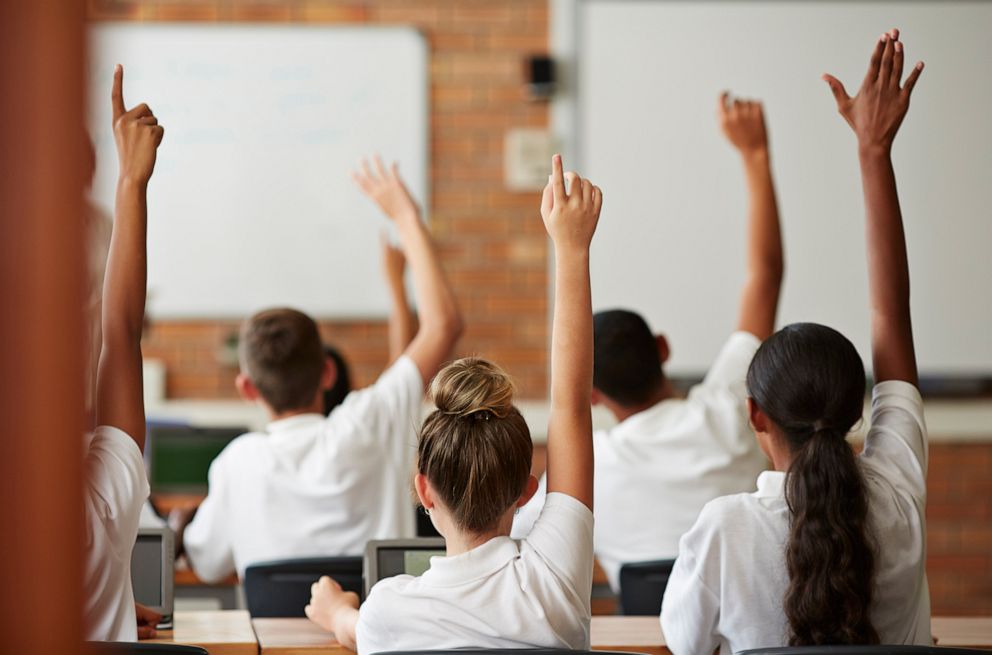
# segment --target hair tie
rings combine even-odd
[[[480,420],[489,421],[492,414],[491,410],[483,409],[482,410],[478,410],[469,415],[476,420]]]

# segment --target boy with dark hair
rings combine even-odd
[[[783,272],[782,247],[762,105],[757,102],[729,101],[726,93],[720,96],[718,114],[723,132],[742,157],[750,198],[748,224],[747,271],[738,326],[720,352],[702,383],[692,388],[686,398],[680,398],[662,368],[670,353],[666,338],[653,335],[644,319],[632,311],[612,310],[597,313],[594,318],[594,373],[591,403],[605,405],[619,422],[614,428],[594,433],[596,517],[595,552],[615,591],[619,586],[619,570],[623,563],[675,558],[680,537],[692,526],[705,503],[722,495],[753,490],[756,477],[768,464],[748,430],[745,379],[748,366],[761,341],[773,333]],[[526,534],[544,503],[540,494],[522,511],[515,524],[514,537]]]
[[[361,554],[368,539],[414,537],[415,519],[410,493],[416,430],[420,423],[425,386],[448,357],[462,330],[461,316],[429,234],[394,165],[388,172],[376,157],[373,170],[366,164],[353,178],[394,223],[410,266],[420,306],[420,328],[401,356],[368,388],[352,392],[330,416],[324,416],[324,391],[332,387],[337,373],[332,359],[326,358],[315,321],[293,309],[270,309],[252,316],[242,327],[240,349],[241,371],[235,384],[243,397],[264,406],[272,420],[264,433],[250,433],[237,438],[213,461],[209,473],[209,494],[187,527],[188,514],[176,513],[169,518],[196,574],[205,581],[216,581],[255,562],[273,559]]]

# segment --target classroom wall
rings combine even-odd
[[[547,384],[548,290],[546,237],[538,214],[539,194],[506,192],[502,179],[503,135],[509,127],[545,127],[548,122],[547,106],[528,102],[522,93],[523,63],[526,55],[548,51],[548,6],[542,0],[507,0],[500,3],[446,0],[294,0],[279,2],[244,0],[88,0],[88,17],[93,20],[186,21],[231,21],[415,25],[423,31],[431,47],[431,225],[463,309],[468,328],[457,354],[480,354],[500,362],[516,379],[523,397],[545,397]],[[167,367],[166,393],[169,398],[233,398],[235,369],[217,360],[225,339],[237,329],[236,322],[194,321],[154,322],[144,345],[145,357],[162,359]],[[353,368],[353,381],[360,386],[371,383],[387,360],[386,327],[381,321],[322,322],[324,336],[344,350]]]

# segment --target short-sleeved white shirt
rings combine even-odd
[[[791,517],[783,495],[786,473],[771,471],[760,474],[757,493],[722,497],[707,504],[693,528],[683,537],[676,565],[665,592],[661,620],[668,647],[676,655],[711,653],[718,645],[723,655],[747,649],[788,645],[788,624],[782,607],[788,583],[784,552]],[[925,515],[927,455],[927,436],[920,393],[912,384],[889,380],[874,386],[871,423],[859,462],[866,484],[869,502],[869,523],[876,546],[876,575],[871,618],[882,644],[931,644],[929,595],[925,573]]]
[[[594,433],[596,518],[595,553],[615,591],[619,588],[619,570],[623,563],[676,557],[679,540],[692,526],[705,503],[720,496],[754,490],[756,477],[768,465],[749,427],[746,409],[745,373],[761,341],[748,332],[736,332],[729,337],[702,383],[692,388],[685,399],[667,399],[625,420],[613,428]],[[540,490],[515,519],[513,537],[525,536],[541,507],[545,482],[542,478]]]
[[[423,405],[423,381],[416,364],[404,355],[369,388],[353,392],[327,417],[317,414],[303,414],[270,423],[265,433],[250,433],[234,439],[210,465],[208,495],[184,533],[184,545],[194,571],[205,581],[216,581],[236,571],[241,576],[249,564],[274,559],[363,554],[367,540],[415,536],[415,520],[411,486],[416,441]]]
[[[587,506],[567,494],[551,493],[529,537],[520,541],[498,536],[466,553],[450,557],[433,557],[429,571],[418,577],[402,575],[383,580],[374,586],[361,609],[356,632],[359,655],[394,650],[445,649],[468,647],[487,648],[523,648],[532,647],[589,649],[590,639],[593,517]]]
[[[85,458],[85,576],[84,629],[87,640],[108,641],[133,641],[137,639],[136,619],[130,569],[132,551],[137,535],[141,509],[150,492],[141,451],[134,440],[124,432],[114,427],[100,426],[89,436]]]

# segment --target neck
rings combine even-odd
[[[653,407],[662,401],[677,397],[676,390],[670,380],[666,377],[661,384],[649,398],[645,402],[635,405],[630,405],[626,406],[610,401],[606,403],[608,408],[614,416],[619,424],[634,415],[644,411]]]
[[[304,407],[286,410],[278,412],[266,403],[262,403],[266,410],[271,421],[276,421],[304,414],[322,414],[323,406],[321,398],[317,398],[311,405]]]
[[[447,529],[442,533],[445,539],[447,557],[456,556],[474,549],[497,537],[510,535],[513,523],[514,511],[509,511],[494,529],[480,533],[469,533],[465,531],[456,529]]]

